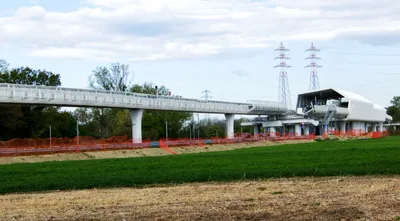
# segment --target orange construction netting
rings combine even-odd
[[[296,136],[292,133],[282,133],[276,132],[273,136],[267,133],[259,134],[254,136],[249,134],[235,134],[235,139],[229,139],[217,137],[194,139],[183,138],[173,139],[161,139],[158,141],[142,140],[142,142],[134,142],[127,136],[116,136],[104,139],[98,139],[91,137],[59,138],[36,139],[30,138],[22,139],[18,138],[7,141],[0,142],[0,156],[34,155],[59,153],[66,152],[76,152],[99,151],[129,149],[156,148],[161,148],[173,154],[177,154],[168,147],[191,147],[218,144],[244,143],[247,142],[272,141],[297,140],[308,140],[317,138],[312,134],[308,135]],[[349,131],[346,133],[341,133],[337,131],[328,131],[328,134],[325,134],[321,137],[326,138],[332,135],[339,137],[357,137],[380,138],[384,136],[388,136],[390,132],[374,132],[366,133],[362,131]]]

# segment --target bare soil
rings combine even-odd
[[[30,163],[50,161],[82,160],[98,159],[117,158],[143,157],[148,156],[157,156],[170,155],[172,154],[160,148],[146,148],[148,149],[128,150],[100,151],[96,152],[71,153],[67,153],[47,155],[29,156],[7,157],[0,158],[0,164],[25,163]],[[219,145],[192,146],[186,147],[171,147],[170,149],[179,154],[187,154],[204,152],[221,151],[226,151],[245,148],[289,144],[293,143],[316,142],[313,140],[291,140],[285,141],[273,142],[269,141],[253,143],[225,144]]]
[[[116,189],[97,189],[77,191],[68,191],[26,194],[0,195],[0,220],[127,220],[272,220],[400,220],[400,176],[384,177],[370,176],[366,177],[293,178],[287,179],[275,179],[226,183],[199,183],[171,186],[164,186],[139,189],[130,188]]]

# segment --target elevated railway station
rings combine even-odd
[[[386,110],[378,105],[374,104],[366,98],[358,94],[340,89],[329,88],[327,89],[316,90],[300,94],[298,96],[295,114],[277,115],[271,115],[260,122],[248,122],[242,123],[242,126],[254,126],[257,132],[261,126],[273,136],[277,133],[292,133],[296,136],[307,135],[311,133],[318,135],[328,134],[334,132],[344,134],[350,131],[356,131],[359,133],[376,132],[378,131],[383,132],[385,128],[392,121],[392,117],[386,114]]]

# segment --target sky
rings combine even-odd
[[[273,67],[280,61],[273,59],[279,54],[273,50],[282,42],[289,49],[288,56],[292,58],[286,62],[293,67],[287,70],[292,104],[296,106],[297,94],[309,91],[310,70],[304,67],[310,62],[304,59],[309,55],[305,50],[313,43],[321,50],[318,54],[320,63],[319,78],[321,88],[337,88],[359,93],[382,107],[388,106],[393,96],[400,96],[400,61],[400,1],[395,0],[252,0],[69,0],[13,0],[0,3],[0,59],[6,59],[11,67],[28,66],[37,69],[44,69],[61,74],[62,87],[88,88],[88,77],[97,66],[107,66],[115,62],[129,64],[134,77],[133,83],[141,84],[148,82],[170,88],[173,94],[191,98],[202,98],[204,89],[211,91],[211,99],[244,102],[251,100],[278,101],[279,69]]]

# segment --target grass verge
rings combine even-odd
[[[281,146],[262,147],[222,152],[214,152],[171,156],[96,160],[35,163],[31,164],[22,164],[0,165],[0,194],[16,192],[24,192],[54,190],[61,190],[120,187],[136,187],[145,185],[192,182],[222,181],[280,177],[307,176],[323,176],[393,174],[400,174],[400,137],[389,137],[384,139],[368,140],[358,140],[342,142],[324,142],[296,144]]]

